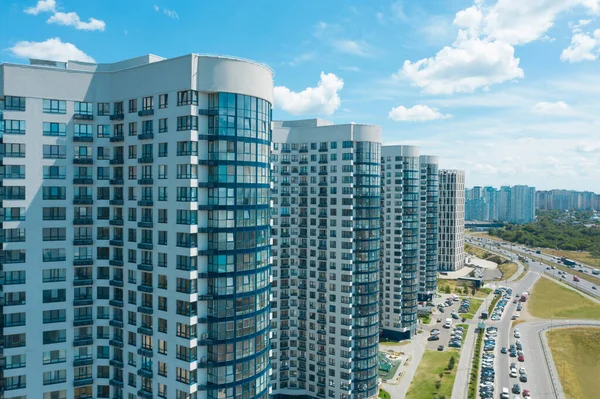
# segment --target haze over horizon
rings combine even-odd
[[[465,169],[467,187],[528,184],[539,190],[556,188],[600,192],[599,166],[600,142],[597,132],[600,125],[600,70],[597,59],[600,51],[600,0],[517,0],[393,1],[373,3],[310,0],[299,3],[266,1],[244,2],[202,2],[175,0],[112,2],[62,0],[8,1],[3,5],[0,62],[23,63],[29,58],[110,62],[150,53],[169,58],[189,53],[218,53],[248,58],[269,64],[275,71],[275,100],[274,119],[324,118],[339,123],[366,123],[382,125],[384,144],[418,144],[423,154],[440,155],[441,167]]]

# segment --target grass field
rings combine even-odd
[[[479,299],[474,299],[474,298],[470,300],[471,302],[467,313],[463,313],[459,314],[460,316],[465,318],[468,319],[473,319],[474,316],[477,311],[483,302],[483,300]]]
[[[592,256],[589,252],[581,251],[568,251],[549,249],[543,249],[543,252],[556,256],[563,257],[577,261],[592,266],[600,267],[600,259]]]
[[[387,399],[391,399],[391,395],[386,391],[382,389],[380,389],[379,398]]]
[[[501,264],[498,266],[500,270],[502,273],[502,280],[505,280],[511,278],[517,271],[518,267],[516,263],[512,262],[508,262]]]
[[[540,278],[534,286],[529,300],[528,309],[532,316],[545,319],[556,318],[583,319],[600,319],[600,306],[584,297],[580,294],[574,291],[562,286],[547,278]]]
[[[465,244],[465,251],[468,253],[476,256],[483,259],[484,259],[491,254],[490,253],[480,248],[469,244]]]
[[[438,279],[438,292],[443,293],[445,292],[446,287],[450,287],[450,292],[456,294],[461,295],[465,295],[463,291],[464,283],[460,283],[456,280]],[[474,297],[484,298],[488,295],[490,291],[486,288],[476,290]],[[470,293],[470,286],[469,288],[469,295]]]
[[[600,363],[598,355],[600,351],[600,328],[563,328],[553,330],[546,335],[566,398],[597,398],[600,391]]]
[[[406,397],[408,399],[429,399],[444,396],[447,398],[451,398],[457,368],[459,361],[460,353],[453,351],[446,351],[442,352],[426,350],[418,367],[414,377],[409,387]],[[450,371],[446,370],[451,356],[455,356],[455,367]],[[436,381],[440,381],[440,388],[436,389]],[[443,376],[440,380],[439,374],[443,372]]]

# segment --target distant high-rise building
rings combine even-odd
[[[513,186],[515,187],[502,186],[499,191],[492,187],[466,189],[465,216],[465,220],[489,221],[496,220],[504,222],[523,224],[535,221],[535,188],[526,186]]]
[[[523,224],[530,223],[535,221],[535,188],[524,185],[519,185],[511,188],[510,209],[508,222],[512,223]]]
[[[439,170],[439,234],[438,257],[438,266],[440,271],[455,271],[463,267],[465,259],[464,244],[464,234],[465,190],[464,186],[465,182],[465,176],[464,171],[456,170]]]
[[[545,191],[536,191],[536,208],[543,210],[600,210],[600,195],[592,192],[583,192],[568,190],[549,190]]]
[[[381,127],[357,124],[337,125],[319,119],[274,122],[272,159],[273,163],[273,275],[272,358],[273,372],[271,376],[273,398],[299,397],[372,398],[378,396],[378,369],[380,262],[380,193]]]

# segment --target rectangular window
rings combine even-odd
[[[66,289],[46,289],[48,290],[43,290],[43,303],[47,303],[64,302],[66,301]]]
[[[61,123],[47,122],[43,122],[43,135],[48,136],[66,136],[66,124]]]
[[[46,179],[66,179],[66,166],[43,166],[43,178]]]
[[[129,122],[128,127],[129,136],[136,136],[137,134],[137,122]]]
[[[66,220],[66,208],[64,207],[44,207],[43,210],[43,220]]]
[[[163,119],[159,119],[159,133],[164,133],[168,132],[168,129],[167,118],[161,118]]]
[[[66,101],[62,100],[56,100],[44,99],[43,102],[43,113],[60,114],[66,114]]]
[[[49,310],[43,311],[43,323],[46,324],[57,323],[66,321],[66,310],[64,309],[58,309],[56,310]]]
[[[17,143],[5,143],[0,145],[0,157],[11,158],[25,158],[25,151],[26,145]]]
[[[153,133],[153,120],[142,121],[142,134],[149,134]]]
[[[177,142],[177,155],[180,156],[197,156],[198,154],[198,142],[188,141],[180,141],[182,142]]]
[[[26,122],[23,120],[5,120],[3,121],[4,125],[4,133],[7,134],[15,134],[24,135],[26,132]]]
[[[179,91],[178,94],[178,100],[177,104],[178,106],[189,105],[198,105],[198,92],[194,90],[189,90],[185,91]]]
[[[74,137],[87,138],[92,138],[93,136],[93,125],[89,124],[74,124]]]
[[[114,103],[114,115],[120,115],[124,114],[124,106],[123,101],[119,101]]]
[[[109,116],[110,114],[110,103],[98,103],[97,106],[97,115],[100,116]]]
[[[196,116],[192,116],[189,115],[185,116],[181,116],[177,118],[177,131],[192,130],[197,130],[198,128],[198,117]]]
[[[66,228],[43,228],[43,241],[65,241],[66,239]]]
[[[66,281],[66,269],[44,269],[42,272],[42,282],[44,283],[57,282]]]
[[[5,166],[0,165],[0,178],[7,179],[25,179],[25,165],[3,165]]]
[[[24,186],[8,186],[4,187],[0,187],[0,200],[25,200],[26,194]]]
[[[100,138],[109,138],[110,136],[110,125],[98,125],[97,128],[97,137]]]
[[[48,145],[44,144],[43,147],[43,158],[46,159],[66,159],[66,146],[64,145]]]
[[[74,109],[74,114],[85,115],[93,116],[93,104],[90,102],[75,102]]]
[[[152,110],[153,108],[153,96],[143,97],[142,109],[145,110]]]
[[[9,208],[11,207],[2,207],[0,210],[0,222],[4,221],[8,222],[9,221],[25,221],[26,219],[25,212],[25,208],[15,207]]]
[[[163,95],[159,95],[159,109],[163,109],[168,107],[168,94],[161,94]]]
[[[167,157],[168,153],[168,143],[159,143],[158,152],[158,157]]]
[[[5,96],[4,101],[4,109],[8,111],[25,111],[26,109],[26,102],[25,97],[9,96]]]
[[[158,179],[167,179],[167,165],[159,165],[158,168]]]
[[[64,248],[52,248],[50,249],[43,249],[43,262],[61,262],[66,260],[66,252]]]
[[[133,113],[137,112],[137,99],[130,99],[129,102],[129,113]]]
[[[13,228],[11,229],[0,229],[0,243],[17,242],[25,242],[26,233],[24,228]]]
[[[44,186],[43,189],[43,200],[65,200],[66,198],[66,187],[62,186]]]

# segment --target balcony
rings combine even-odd
[[[91,298],[85,298],[83,299],[77,299],[73,300],[73,306],[85,306],[92,305],[93,303],[93,299]]]
[[[124,284],[123,280],[112,279],[109,281],[109,285],[111,286],[118,287],[123,287],[124,285]]]
[[[89,245],[93,245],[94,241],[92,238],[80,238],[78,239],[74,239],[73,241],[73,245],[76,246]]]
[[[121,348],[123,348],[124,344],[122,338],[114,338],[110,340],[109,341],[109,345],[114,346]]]
[[[111,137],[110,138],[110,142],[123,142],[124,140],[124,136],[122,135],[116,135]]]
[[[147,271],[153,271],[153,265],[151,264],[146,263],[142,263],[137,265],[138,270]]]
[[[110,205],[120,206],[124,205],[124,200],[122,199],[111,199],[109,202]]]
[[[147,110],[142,110],[138,111],[138,116],[142,117],[146,116],[150,116],[154,115],[154,109],[145,109]]]
[[[153,163],[153,156],[143,156],[139,158],[138,159],[138,163]]]
[[[137,329],[137,331],[138,333],[150,336],[154,335],[153,334],[153,329],[148,327],[144,327],[142,326]]]
[[[143,306],[138,306],[137,311],[138,309],[138,312],[146,314],[153,314],[153,308],[149,306],[147,306],[141,305]]]
[[[122,320],[119,320],[113,319],[109,321],[109,325],[115,327],[119,328],[123,328],[124,324]]]
[[[73,364],[74,367],[78,367],[82,366],[91,365],[93,364],[93,357],[88,357],[84,358],[74,359]],[[93,344],[93,339],[92,342]]]
[[[89,165],[93,164],[93,158],[85,158],[81,157],[83,158],[74,158],[73,160],[73,164],[88,165]]]
[[[151,250],[153,249],[153,244],[151,243],[138,243],[137,246],[138,249]]]
[[[123,381],[122,381],[114,378],[109,380],[109,385],[110,385],[117,388],[123,388],[124,384],[123,385]]]
[[[140,397],[150,399],[154,398],[154,396],[152,392],[147,391],[143,389],[139,389],[137,393],[138,397]]]
[[[138,206],[153,206],[153,200],[149,200],[147,199],[145,200],[139,200],[138,202]]]
[[[82,277],[84,278],[77,278],[73,280],[73,285],[76,286],[80,286],[93,285],[94,281],[91,277],[85,278],[87,277]]]
[[[141,228],[152,228],[153,226],[153,222],[151,221],[141,221],[136,225]]]
[[[90,195],[90,197],[82,197],[74,198],[73,203],[75,205],[92,205],[93,203],[93,199]]]
[[[86,336],[84,337],[75,337],[73,342],[73,346],[77,347],[78,346],[83,346],[92,345],[93,343],[93,338],[90,336]]]
[[[109,164],[112,165],[120,165],[124,164],[124,160],[121,156],[120,158],[114,158],[109,161]]]
[[[112,185],[123,185],[124,183],[124,179],[122,178],[112,178],[114,179],[110,179],[109,182]]]
[[[93,384],[93,378],[91,377],[87,378],[79,379],[73,381],[73,386],[76,387],[89,385]]]
[[[218,115],[218,110],[216,109],[198,109],[198,114],[204,116],[213,116]]]
[[[109,361],[109,363],[110,365],[116,367],[123,368],[124,365],[122,360],[114,358]]]
[[[81,319],[77,319],[73,321],[73,326],[75,327],[86,326],[90,326],[94,324],[94,322],[93,317],[92,319],[90,315],[90,318]]]
[[[113,121],[120,121],[124,119],[124,114],[122,113],[115,113],[117,114],[110,115],[110,120]]]
[[[143,185],[152,185],[153,183],[153,178],[140,178],[142,179],[138,179],[138,184]]]
[[[124,220],[121,218],[117,219],[116,217],[115,219],[111,219],[109,222],[110,225],[118,226],[122,226],[124,224]]]
[[[138,291],[149,293],[151,293],[153,292],[153,288],[151,285],[144,283],[143,283],[137,287]]]
[[[109,241],[109,244],[113,246],[123,246],[124,244],[122,239],[113,239]]]
[[[89,185],[93,184],[93,180],[92,178],[84,177],[77,177],[73,179],[73,184],[80,185]]]
[[[115,259],[111,259],[110,261],[109,259],[109,265],[114,266],[120,266],[122,267],[124,263],[122,260]]]
[[[109,305],[116,307],[118,307],[122,308],[124,305],[123,301],[122,300],[112,299],[109,301]]]
[[[91,258],[87,258],[83,259],[74,259],[73,263],[74,265],[74,266],[93,265],[93,259]]]
[[[93,114],[81,113],[74,113],[73,118],[75,120],[86,120],[90,121],[94,120],[94,118]]]
[[[74,136],[73,139],[74,142],[85,142],[90,143],[94,141],[93,136]]]
[[[148,378],[152,378],[153,376],[153,370],[151,369],[146,368],[142,368],[137,370],[137,374],[140,376]]]
[[[142,348],[138,348],[137,352],[138,354],[139,355],[147,357],[153,357],[153,351],[150,349]]]
[[[143,132],[142,134],[138,135],[138,139],[141,140],[152,139],[154,138],[154,134],[151,132]]]
[[[75,218],[73,221],[73,225],[92,225],[94,222],[95,221],[91,218]]]

